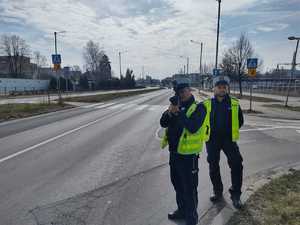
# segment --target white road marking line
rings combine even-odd
[[[147,110],[153,111],[155,111],[158,110],[156,111],[161,110],[163,109],[163,106],[159,105],[153,105]]]
[[[115,104],[117,105],[110,106],[109,109],[115,109],[120,108],[126,104]]]
[[[256,128],[250,129],[240,130],[240,132],[243,132],[256,131],[273,130],[278,129],[299,129],[299,127],[289,126],[273,126],[275,127],[260,128]]]
[[[245,123],[245,125],[250,126],[261,126],[264,127],[262,126],[269,127],[274,127],[274,125],[261,124],[253,123]]]
[[[16,157],[20,155],[33,150],[39,147],[47,144],[63,137],[68,135],[85,128],[94,124],[100,121],[105,119],[106,117],[111,116],[109,115],[105,117],[103,117],[98,119],[81,126],[78,127],[74,129],[68,131],[56,136],[44,141],[37,144],[29,147],[20,151],[5,157],[0,159],[0,163],[2,163],[8,160]]]
[[[99,109],[107,107],[115,104],[116,103],[108,103],[100,106],[94,107],[97,109]]]
[[[281,119],[271,119],[272,121],[281,122],[285,122],[296,123],[294,122],[299,123],[300,123],[300,120],[295,120]]]
[[[82,108],[91,108],[97,106],[105,104],[103,103],[96,103],[98,104],[93,104],[80,107]]]
[[[142,110],[149,106],[150,105],[141,105],[136,108],[134,109],[137,110]]]
[[[160,127],[156,130],[155,134],[155,138],[160,141],[160,140],[163,138],[159,136],[159,132],[165,128],[163,128]]]
[[[136,104],[129,104],[125,105],[123,108],[122,106],[122,110],[125,109],[132,108],[138,105]]]

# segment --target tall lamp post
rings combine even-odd
[[[67,31],[60,31],[56,32],[55,30],[54,35],[55,55],[59,54],[58,53],[57,48],[57,34],[67,33],[65,32]],[[60,88],[61,88],[60,85],[60,77],[58,77],[57,70],[58,69],[55,69],[56,73],[57,81],[57,87],[59,98],[60,102],[61,101]]]
[[[199,73],[199,79],[202,73],[202,63],[203,49],[203,42],[193,41],[195,40],[190,40],[192,44],[193,43],[201,46],[200,53],[200,58]],[[202,78],[202,89],[204,85],[203,84],[204,80],[203,82],[203,75]]]
[[[186,73],[188,76],[189,72],[189,57],[181,56],[178,57],[182,58],[186,58],[187,62],[186,67]]]
[[[195,40],[190,40],[192,44],[193,43],[201,46],[200,53],[200,58],[199,73],[201,76],[202,72],[202,64],[203,50],[203,42],[193,41]]]
[[[122,65],[121,61],[122,63],[121,58],[121,54],[128,52],[127,50],[122,52],[120,50],[119,55],[119,62],[120,76],[120,80],[122,76]]]
[[[215,69],[219,68],[218,67],[218,60],[219,44],[219,38],[220,26],[220,22],[221,6],[221,0],[215,0],[218,1],[218,18],[217,29],[217,33],[216,48],[216,56],[215,65]]]
[[[296,61],[297,55],[299,44],[300,37],[296,37],[292,36],[293,37],[288,37],[289,40],[297,40],[296,49],[293,56],[291,71],[290,78],[288,86],[287,94],[286,98],[285,107],[288,107],[288,102],[290,93],[290,89],[295,70],[297,62]]]

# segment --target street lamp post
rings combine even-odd
[[[200,53],[200,58],[199,73],[199,77],[201,76],[202,72],[202,63],[203,49],[203,42],[193,41],[195,40],[190,40],[192,43],[197,44],[201,46]],[[202,89],[203,87],[203,76],[202,78]]]
[[[120,76],[120,80],[122,76],[122,66],[121,61],[122,63],[121,58],[121,54],[124,53],[128,52],[129,51],[125,51],[121,52],[120,50],[119,55],[119,62]]]
[[[67,31],[62,31],[56,32],[55,30],[54,35],[55,55],[59,54],[58,53],[57,48],[57,34],[65,33]],[[57,80],[57,87],[59,98],[60,103],[61,102],[61,98],[60,87],[61,89],[60,84],[60,77],[58,77],[57,70],[58,69],[55,69]]]
[[[289,83],[287,93],[285,105],[285,107],[288,107],[288,103],[290,92],[290,90],[292,79],[294,75],[295,70],[297,62],[296,61],[297,55],[299,44],[300,37],[295,37],[293,36],[288,38],[290,40],[297,40],[296,49],[293,56],[291,71]]]
[[[218,59],[219,43],[219,38],[220,26],[220,22],[221,6],[221,0],[217,0],[218,2],[218,17],[217,30],[217,34],[216,49],[216,56],[215,65],[215,69],[219,68],[218,67]]]
[[[178,57],[182,58],[186,58],[187,62],[186,60],[186,73],[188,76],[189,72],[189,57],[181,56]],[[184,72],[184,74],[185,74],[185,73]]]

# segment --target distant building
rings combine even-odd
[[[12,63],[12,57],[8,56],[0,56],[0,76],[2,77],[6,77],[19,76],[23,78],[32,78],[35,76],[37,65],[33,63],[30,62],[30,58],[25,56],[19,57],[18,69],[20,72],[20,74],[13,74]]]
[[[192,73],[188,74],[176,74],[171,77],[175,80],[185,79],[189,80],[191,84],[195,84],[200,82],[202,77],[203,76],[199,76],[199,73]]]
[[[136,85],[139,86],[159,86],[161,83],[159,79],[154,79],[150,76],[148,74],[145,79],[141,78],[141,79],[136,80]]]

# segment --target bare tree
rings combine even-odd
[[[204,74],[208,74],[212,73],[213,69],[215,66],[213,63],[209,64],[207,64],[205,63],[202,68]]]
[[[76,65],[73,65],[72,68],[72,70],[77,72],[81,72],[81,70],[80,66]]]
[[[24,74],[24,69],[25,57],[30,55],[30,49],[29,45],[27,45],[25,40],[20,37],[16,35],[10,35],[12,36],[7,35],[3,35],[1,36],[0,45],[0,49],[2,53],[3,54],[8,57],[9,63],[9,68],[10,74],[11,74],[16,77],[20,77]]]
[[[245,73],[247,68],[247,59],[252,57],[254,53],[253,47],[252,46],[246,34],[242,33],[240,37],[233,45],[233,46],[226,51],[223,58],[221,67],[224,69],[225,67],[225,71],[229,73],[236,74],[237,74],[239,82],[240,95],[242,96],[242,77]],[[232,73],[234,70],[235,67],[236,69],[236,73]]]
[[[92,75],[97,83],[101,82],[99,81],[107,80],[111,79],[111,69],[110,62],[108,57],[103,50],[100,49],[99,44],[94,42],[90,40],[90,42],[89,40],[84,48],[83,55],[86,64],[85,66],[87,69]]]
[[[224,75],[225,75],[231,78],[231,79],[234,78],[236,72],[235,70],[235,66],[232,56],[227,52],[225,52],[223,57],[222,60],[222,64],[221,62],[220,67],[222,70]]]
[[[34,63],[36,64],[35,69],[35,73],[36,71],[37,78],[39,78],[40,72],[40,68],[46,66],[47,64],[47,58],[40,53],[39,51],[34,51],[36,52],[33,52]]]
[[[93,73],[97,73],[99,71],[100,63],[101,60],[104,54],[103,50],[102,52],[99,46],[99,43],[96,43],[90,40],[90,42],[89,40],[84,48],[83,55],[83,56],[86,63],[86,68]]]

